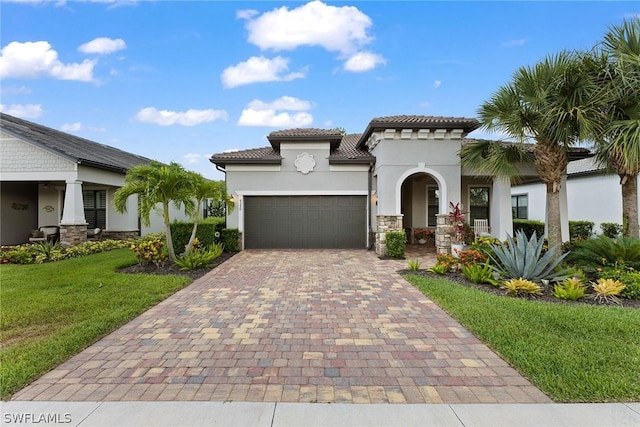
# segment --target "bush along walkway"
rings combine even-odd
[[[307,250],[303,251],[246,251],[239,253],[211,272],[50,372],[14,396],[15,400],[67,400],[71,401],[168,400],[381,403],[545,403],[551,400],[396,272],[405,266],[405,261],[380,260],[370,251]]]

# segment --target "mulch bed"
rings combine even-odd
[[[212,270],[232,257],[235,253],[224,252],[210,264],[203,268],[192,270],[182,270],[176,265],[167,263],[164,267],[157,267],[153,264],[151,264],[144,266],[137,264],[119,269],[117,271],[121,273],[140,274],[174,275],[182,275],[190,277],[193,281],[203,276]]]
[[[414,271],[406,269],[398,272],[401,274],[407,274],[431,277],[445,279],[466,287],[475,288],[485,292],[510,298],[510,296],[506,296],[504,290],[489,284],[477,284],[470,281],[460,272],[452,272],[441,275],[436,274],[423,270]],[[537,296],[532,300],[547,302],[556,304],[573,305],[578,304],[603,305],[590,298],[586,297],[578,301],[572,301],[559,299],[553,296],[553,286],[551,283],[542,296]],[[611,304],[614,306],[640,309],[640,300],[632,299],[620,298],[620,304]],[[587,296],[590,294],[587,291]]]

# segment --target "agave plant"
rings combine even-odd
[[[515,240],[510,236],[507,237],[507,242],[496,245],[491,245],[493,252],[490,256],[494,265],[494,269],[499,272],[502,276],[509,278],[520,278],[535,281],[539,281],[543,279],[552,280],[560,280],[564,278],[562,272],[556,272],[555,269],[567,254],[564,254],[557,258],[554,258],[556,247],[552,248],[542,255],[544,239],[538,239],[535,232],[534,232],[529,240],[523,231],[518,229]]]

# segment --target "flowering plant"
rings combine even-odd
[[[455,242],[464,242],[465,226],[465,216],[466,212],[463,212],[459,202],[454,205],[452,202],[449,203],[450,207],[449,218],[453,226],[454,235],[452,240]]]
[[[421,240],[426,239],[432,235],[433,233],[431,230],[422,228],[418,228],[414,230],[413,234],[415,239]]]

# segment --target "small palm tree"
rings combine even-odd
[[[558,55],[550,56],[531,67],[523,67],[517,70],[511,82],[499,88],[490,99],[482,104],[478,111],[480,121],[486,130],[503,132],[518,142],[502,147],[492,147],[485,141],[469,144],[460,152],[462,165],[480,171],[490,169],[498,176],[515,176],[514,161],[526,161],[532,159],[540,178],[546,185],[547,236],[550,247],[558,247],[561,242],[560,200],[559,195],[561,179],[565,175],[568,162],[568,149],[593,132],[597,122],[587,120],[595,107],[590,100],[594,83],[581,71],[584,66],[584,58],[576,53],[562,52]],[[534,142],[533,146],[525,147],[524,142]]]
[[[192,215],[195,208],[193,197],[194,188],[190,178],[191,176],[181,165],[172,162],[168,165],[156,161],[136,166],[128,170],[125,176],[125,185],[116,191],[114,197],[114,208],[121,213],[127,210],[127,199],[132,195],[138,195],[138,214],[145,225],[150,225],[150,214],[158,204],[162,204],[163,219],[165,227],[168,253],[170,262],[175,263],[176,259],[171,233],[169,207],[172,202],[178,210],[183,206],[186,214]]]
[[[622,191],[623,233],[626,237],[640,237],[638,207],[638,176],[640,172],[640,18],[624,21],[622,25],[610,27],[601,45],[601,52],[596,53],[595,62],[600,66],[595,68],[595,74],[602,89],[596,95],[602,104],[602,111],[607,113],[599,117],[604,121],[603,134],[594,136],[597,142],[595,146],[596,158],[600,163],[619,176]]]
[[[194,172],[190,172],[190,178],[193,185],[193,189],[196,202],[196,208],[193,217],[193,229],[188,243],[185,249],[185,256],[189,254],[193,247],[193,243],[195,239],[200,218],[201,206],[205,200],[210,199],[221,200],[225,202],[228,207],[233,208],[233,201],[228,197],[224,181],[212,181],[205,178],[201,175]]]

